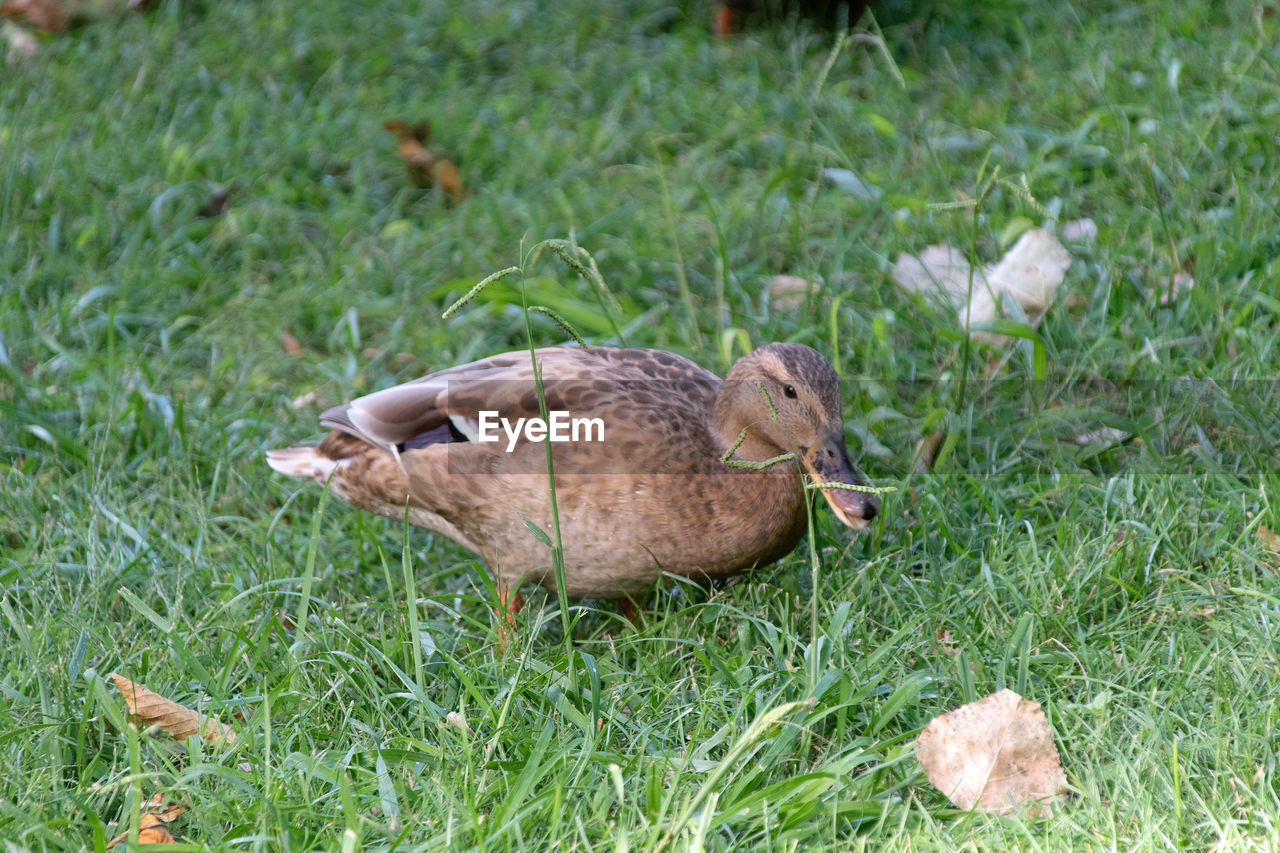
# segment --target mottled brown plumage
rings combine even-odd
[[[733,459],[763,461],[793,451],[810,477],[819,482],[862,483],[846,455],[837,375],[816,351],[798,344],[771,344],[739,360],[724,381],[681,356],[655,350],[557,347],[537,350],[548,410],[603,421],[604,441],[552,443],[559,522],[564,544],[566,592],[573,596],[620,598],[644,591],[665,571],[694,578],[725,577],[780,558],[792,549],[807,529],[802,475],[796,461],[784,461],[760,470],[727,465],[720,458],[746,429]],[[501,429],[498,442],[479,442],[479,411],[489,410],[509,419],[538,417],[539,409],[528,352],[515,352],[452,368],[363,397],[324,413],[320,421],[334,430],[322,442],[268,453],[275,469],[328,483],[336,497],[394,519],[404,518],[406,503],[412,524],[442,533],[481,555],[494,573],[505,599],[524,582],[554,587],[552,553],[527,526],[526,519],[554,537],[543,442],[520,440],[510,452]],[[822,494],[845,524],[860,529],[877,513],[877,500],[865,492],[825,489]]]

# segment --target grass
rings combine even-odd
[[[880,9],[887,52],[857,39],[831,58],[834,35],[793,19],[716,44],[700,5],[563,3],[353,4],[162,3],[147,15],[106,19],[44,42],[34,62],[5,68],[0,103],[0,836],[12,850],[98,849],[158,786],[192,806],[173,828],[183,842],[212,849],[1242,849],[1280,846],[1275,739],[1280,557],[1262,548],[1258,527],[1277,529],[1280,129],[1276,8],[1264,3],[926,3]],[[440,311],[540,239],[570,237],[591,252],[617,299],[626,343],[671,348],[721,371],[749,344],[799,339],[833,356],[845,378],[851,446],[877,484],[899,486],[869,535],[852,538],[820,507],[814,535],[820,570],[813,584],[805,550],[711,593],[672,582],[633,631],[612,605],[587,603],[566,646],[556,596],[532,595],[514,657],[498,658],[486,587],[470,556],[448,542],[359,513],[268,472],[262,452],[314,434],[323,407],[442,366],[525,345],[519,293],[497,284],[446,324]],[[1100,237],[1082,246],[1037,337],[1002,351],[976,345],[965,362],[954,314],[898,293],[886,275],[897,253],[947,241],[992,260],[1042,214],[1006,184],[969,209],[982,170],[1000,167],[1061,222],[1091,216]],[[932,716],[1006,685],[1044,704],[1076,796],[1046,821],[957,813],[926,784],[911,755],[915,736]],[[111,670],[222,717],[242,734],[234,746],[168,746],[163,736],[121,728]],[[461,205],[408,185],[382,120],[430,117],[436,140],[460,162],[471,196]],[[591,287],[546,252],[529,278],[529,302],[551,306],[595,344],[619,340]],[[766,295],[775,273],[822,282],[803,306],[782,309]],[[1105,420],[1142,428],[1142,440],[1082,447],[1068,440]],[[821,167],[849,168],[882,191],[871,201],[818,179]],[[933,472],[912,472],[915,439],[946,432]],[[1182,271],[1196,284],[1166,306],[1158,295]],[[563,338],[550,318],[530,316],[538,344]],[[217,184],[231,191],[225,212],[199,217]]]

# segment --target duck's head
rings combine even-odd
[[[713,424],[720,438],[730,446],[746,428],[746,438],[733,454],[735,460],[765,461],[786,452],[794,453],[815,483],[867,485],[848,458],[841,410],[839,378],[831,364],[811,347],[792,343],[773,343],[760,348],[736,362],[717,395]],[[846,525],[859,531],[879,512],[879,500],[871,493],[837,488],[820,489],[837,517]]]

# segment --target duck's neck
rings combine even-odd
[[[715,398],[711,421],[711,430],[722,453],[734,445],[745,428],[746,434],[741,443],[734,452],[732,458],[747,461],[764,461],[782,454],[783,450],[763,436],[749,417],[742,413],[759,409],[758,400],[750,396],[762,393],[754,382],[735,377],[736,367],[718,388]]]

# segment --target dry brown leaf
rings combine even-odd
[[[129,715],[137,722],[147,726],[158,726],[180,740],[199,735],[209,742],[223,740],[231,743],[236,738],[233,730],[216,720],[170,700],[116,673],[109,674],[125,699]]]
[[[918,473],[928,473],[932,468],[938,450],[944,437],[944,432],[935,432],[926,437],[918,439],[913,450],[912,461],[912,469]]]
[[[1025,804],[1031,816],[1049,815],[1052,801],[1062,796],[1066,782],[1052,734],[1039,703],[1024,699],[1012,690],[1005,689],[931,720],[917,740],[917,759],[929,782],[958,807],[1009,815]]]
[[[23,22],[35,28],[51,32],[60,32],[67,27],[67,17],[64,13],[60,4],[49,0],[11,0],[0,5],[0,16],[9,20]]]
[[[166,826],[156,815],[149,814],[142,817],[138,839],[138,844],[164,844],[175,843],[175,839]]]
[[[168,844],[175,843],[175,839],[169,831],[160,817],[154,814],[144,814],[141,820],[138,838],[138,844]],[[129,834],[125,832],[113,838],[107,843],[106,847],[111,848],[127,840]]]
[[[1055,236],[1044,229],[1034,228],[1024,233],[998,263],[972,270],[972,298],[966,307],[965,300],[969,293],[970,267],[961,250],[943,245],[928,246],[918,257],[900,255],[891,272],[891,277],[903,288],[912,292],[940,294],[959,309],[959,322],[971,325],[986,323],[1000,316],[1001,299],[1006,295],[1015,299],[1032,326],[1038,324],[1049,305],[1070,264],[1070,256]],[[972,338],[997,345],[1008,345],[1009,337],[981,331],[972,331]]]
[[[459,170],[449,159],[438,158],[431,170],[431,176],[435,182],[439,186],[456,201],[460,201],[466,196],[462,185]]]
[[[957,654],[961,651],[960,647],[952,642],[954,638],[949,630],[945,629],[939,629],[935,634],[935,639],[938,644],[940,649],[946,654],[951,655]]]
[[[163,823],[168,824],[187,811],[187,807],[180,802],[165,803],[166,795],[164,791],[158,790],[144,805],[144,809],[147,813],[156,817]]]
[[[129,10],[140,11],[142,6],[136,1],[118,0],[8,0],[0,4],[0,17],[22,22],[39,29],[54,33],[63,31],[72,25],[90,22]]]
[[[1264,526],[1260,526],[1257,531],[1257,535],[1263,546],[1267,549],[1273,552],[1280,553],[1280,535]]]
[[[462,184],[459,171],[453,162],[432,152],[425,144],[430,134],[430,125],[426,121],[412,125],[403,119],[392,119],[383,123],[384,128],[398,135],[397,152],[416,184],[423,187],[437,185],[456,201],[461,201],[466,194]]]

